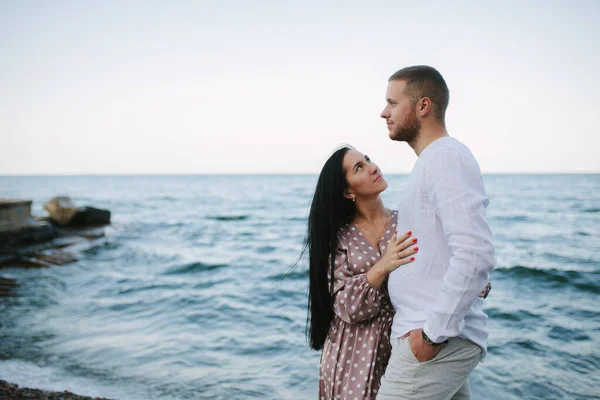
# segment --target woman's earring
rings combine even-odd
[[[352,198],[352,202],[355,202],[357,200],[354,198]]]

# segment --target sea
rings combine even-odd
[[[316,399],[320,354],[307,346],[306,335],[308,273],[306,259],[299,259],[305,238],[307,217],[317,175],[186,175],[174,176],[0,176],[0,197],[32,199],[34,215],[46,215],[43,205],[54,196],[67,195],[78,205],[111,210],[112,220],[103,237],[78,250],[76,263],[42,269],[0,268],[0,276],[16,279],[20,285],[14,297],[0,298],[0,379],[25,387],[74,392],[82,395],[135,400],[170,399]],[[487,175],[483,175],[490,202],[487,215],[495,238],[497,266],[492,275],[493,289],[484,306],[489,318],[489,354],[471,375],[472,399],[600,399],[600,175]],[[389,187],[382,195],[387,207],[396,208],[408,175],[386,175]]]

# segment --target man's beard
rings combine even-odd
[[[397,127],[393,135],[392,140],[399,141],[403,141],[409,143],[414,142],[418,136],[421,128],[421,124],[416,115],[416,108],[412,113],[408,114],[405,118],[402,124]]]

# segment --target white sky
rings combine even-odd
[[[386,126],[378,116],[384,105],[387,77],[402,67],[417,64],[434,65],[444,76],[452,93],[446,121],[450,134],[470,146],[485,172],[600,172],[600,78],[600,1],[427,1],[308,1],[52,1],[0,0],[0,174],[177,173],[316,173],[336,146],[348,142],[369,155],[387,172],[409,173],[417,157],[406,144],[389,141]]]

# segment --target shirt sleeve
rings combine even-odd
[[[366,273],[352,274],[348,266],[347,247],[341,242],[337,249],[334,264],[334,290],[333,295],[334,299],[333,306],[335,314],[341,319],[348,323],[356,323],[365,321],[376,317],[379,313],[383,296],[382,291],[371,286],[366,277]]]
[[[455,149],[444,149],[434,154],[429,162],[425,178],[429,198],[440,221],[451,252],[449,264],[436,300],[428,315],[423,328],[426,335],[433,341],[438,343],[460,334],[465,324],[465,317],[472,305],[479,295],[488,282],[490,274],[496,263],[492,241],[493,237],[486,216],[486,209],[489,203],[478,164],[471,154]]]

